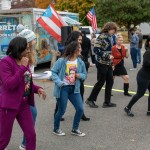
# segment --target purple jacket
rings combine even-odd
[[[18,66],[14,58],[10,56],[5,56],[0,62],[0,107],[3,108],[18,109],[23,99],[23,95],[25,91],[25,83],[24,74],[29,68],[22,65],[20,66]],[[34,106],[34,93],[38,93],[37,92],[40,87],[33,84],[32,80],[31,83],[31,92],[29,96],[28,97],[28,104]]]

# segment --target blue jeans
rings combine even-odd
[[[74,93],[74,88],[76,88],[72,85],[66,85],[68,86],[63,86],[61,89],[60,96],[61,97],[57,99],[58,109],[58,110],[55,116],[54,121],[54,130],[56,130],[60,128],[60,121],[66,110],[68,99],[70,100],[70,101],[73,105],[76,111],[75,114],[73,123],[73,127],[71,128],[76,129],[78,129],[80,120],[83,114],[83,104],[82,99],[80,93]]]
[[[137,50],[137,63],[141,64],[141,49],[139,47]]]
[[[130,48],[130,52],[132,61],[133,63],[133,67],[136,68],[137,66],[137,51],[139,51],[135,48]]]
[[[36,106],[32,107],[34,106],[30,106],[30,111],[31,111],[34,122],[34,125],[36,120],[37,114],[37,110]],[[24,135],[23,138],[22,145],[26,146],[26,140]]]

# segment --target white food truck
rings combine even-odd
[[[36,20],[42,15],[45,10],[46,9],[30,8],[23,8],[21,9],[14,9],[4,10],[0,10],[0,57],[1,59],[4,55],[5,56],[8,45],[11,39],[13,39],[16,35],[17,37],[16,28],[16,27],[19,23],[24,25],[25,27],[30,29],[35,32],[37,42],[35,48],[37,60],[37,64],[38,64],[50,61],[51,59],[50,48],[49,44],[49,40],[50,34],[37,23]],[[79,19],[79,14],[77,13],[64,12],[58,11],[58,12],[69,25],[75,25],[79,23],[78,21]]]

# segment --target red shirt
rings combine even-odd
[[[113,60],[114,66],[115,66],[120,63],[120,61],[124,59],[125,56],[126,58],[126,50],[124,45],[121,45],[121,49],[122,53],[121,54],[116,46],[115,44],[112,48],[112,54],[114,58]]]

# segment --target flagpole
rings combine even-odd
[[[54,5],[55,4],[55,0],[52,0],[52,4]]]
[[[83,22],[86,17],[86,16],[82,19],[81,24]]]

